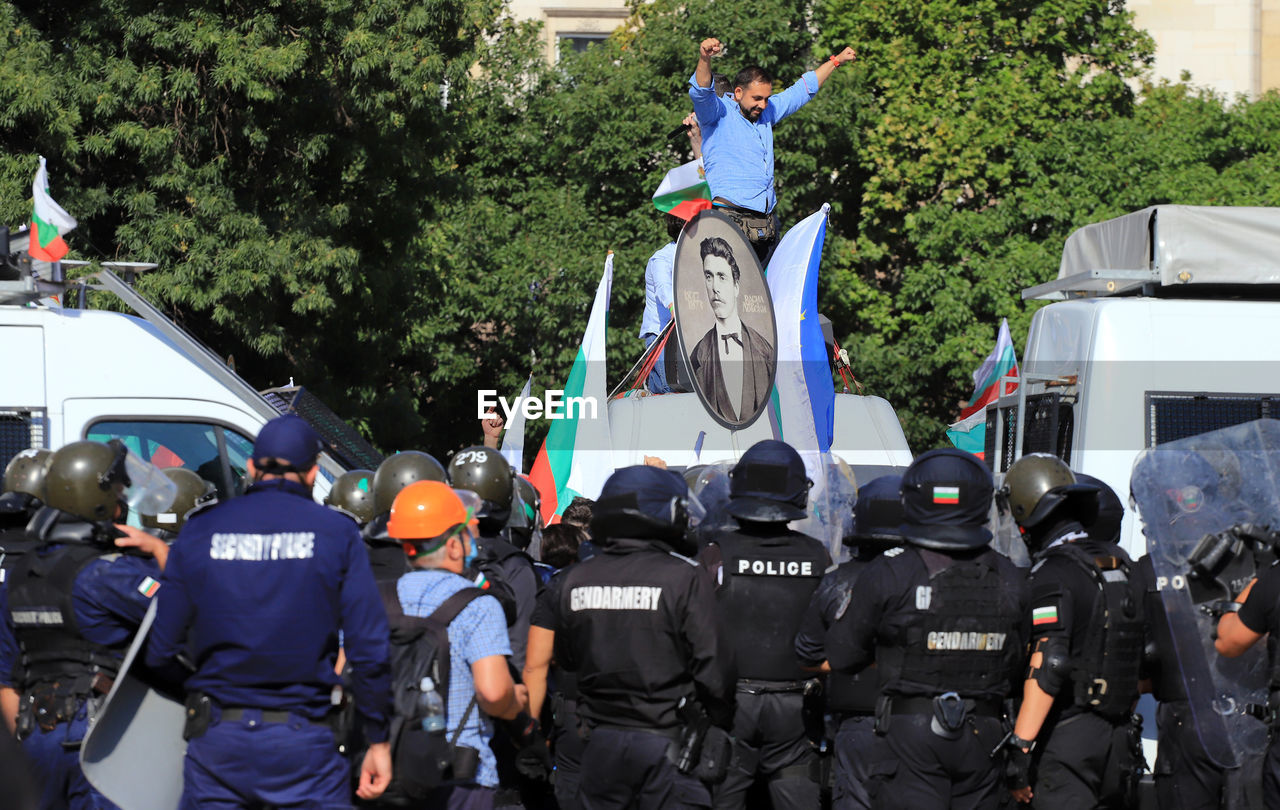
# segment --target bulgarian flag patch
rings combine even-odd
[[[933,504],[955,505],[959,505],[960,495],[960,490],[958,486],[933,486]]]
[[[1050,604],[1044,606],[1033,608],[1032,619],[1033,626],[1039,626],[1055,624],[1059,621],[1057,604]]]
[[[144,597],[150,598],[154,596],[160,587],[160,582],[148,576],[140,583],[137,589]]]

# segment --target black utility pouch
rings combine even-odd
[[[959,738],[968,713],[965,701],[955,692],[948,692],[933,698],[933,716],[931,722],[931,730],[937,735],[946,739],[953,740]]]
[[[206,733],[212,722],[212,701],[207,695],[197,692],[188,693],[185,703],[186,711],[186,718],[183,731],[183,739],[189,741],[202,736]]]
[[[875,710],[873,731],[878,735],[884,736],[889,730],[892,713],[892,698],[887,695],[880,695],[877,700]]]
[[[727,775],[734,748],[733,741],[728,732],[716,726],[711,726],[706,730],[694,775],[701,781],[710,785],[718,784],[724,780]]]
[[[480,759],[480,752],[476,749],[467,746],[457,745],[452,752],[452,767],[449,776],[451,781],[457,781],[466,782],[473,781],[478,770]]]

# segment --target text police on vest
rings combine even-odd
[[[738,559],[737,574],[744,575],[800,576],[805,577],[813,576],[813,561],[785,561],[750,559]]]
[[[581,586],[571,590],[571,610],[575,612],[586,610],[658,610],[661,587],[637,586]]]
[[[262,561],[313,558],[315,532],[282,532],[271,534],[241,533],[214,533],[211,538],[210,557],[215,560]]]

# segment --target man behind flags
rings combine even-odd
[[[68,247],[62,236],[76,227],[77,222],[49,196],[46,160],[42,155],[39,159],[39,167],[32,184],[33,200],[33,210],[31,215],[29,253],[33,259],[50,262],[59,261],[67,254]]]
[[[973,396],[961,414],[961,419],[947,429],[947,437],[956,448],[984,457],[987,406],[996,401],[1002,396],[1014,393],[1017,389],[1017,382],[1006,383],[1001,391],[1000,381],[1003,377],[1019,377],[1015,352],[1007,321],[1002,319],[995,347],[973,374],[975,389]]]

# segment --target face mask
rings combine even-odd
[[[469,528],[463,531],[467,550],[464,560],[464,569],[471,569],[473,566],[478,553],[476,542],[471,530]]]

